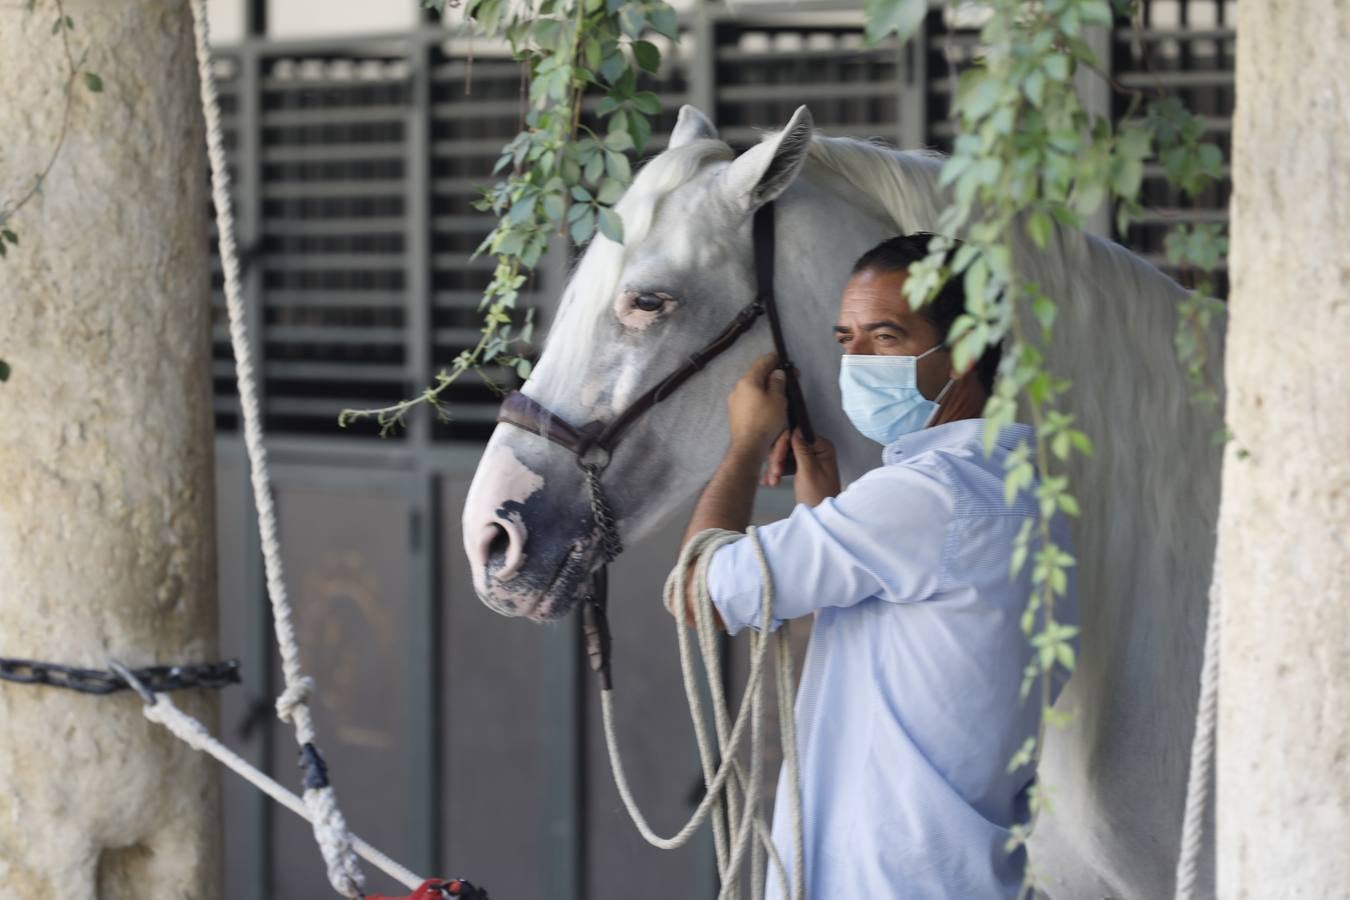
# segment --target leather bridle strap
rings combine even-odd
[[[774,205],[770,202],[757,209],[752,227],[757,294],[753,301],[737,313],[731,322],[717,335],[661,381],[632,402],[606,426],[596,422],[577,428],[522,392],[513,392],[504,399],[497,420],[531,432],[570,451],[585,474],[594,523],[600,532],[603,563],[593,575],[592,589],[583,605],[583,621],[592,668],[601,674],[603,690],[611,689],[606,564],[623,552],[616,521],[601,484],[601,474],[608,465],[611,453],[628,428],[645,413],[677,391],[692,376],[732,346],[763,315],[767,315],[780,368],[784,370],[789,432],[798,427],[809,444],[814,438],[795,369],[787,350],[779,318],[774,289],[775,247]],[[790,451],[783,472],[791,474],[795,467]]]
[[[615,419],[603,426],[595,423],[579,428],[561,418],[533,399],[519,392],[513,392],[506,397],[498,414],[498,420],[538,435],[572,452],[583,465],[602,469],[607,466],[610,454],[628,428],[650,409],[670,396],[691,377],[732,346],[763,315],[767,315],[781,368],[785,372],[789,427],[800,427],[809,441],[814,440],[794,366],[787,352],[779,318],[774,290],[774,206],[769,202],[756,211],[753,226],[757,295],[722,331],[661,381],[634,400]]]
[[[774,288],[775,246],[774,203],[767,203],[757,211],[753,225],[755,259],[758,288],[758,301],[764,306],[770,326],[773,343],[779,359],[779,368],[785,373],[785,384],[788,434],[800,427],[807,444],[814,443],[814,437],[797,375],[797,370],[788,353],[779,315]],[[784,474],[793,474],[795,467],[789,445],[789,452],[784,470]]]

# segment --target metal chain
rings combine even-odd
[[[602,467],[595,465],[581,464],[586,477],[590,498],[590,504],[594,522],[601,531],[601,549],[607,563],[617,558],[624,550],[612,510],[601,486],[600,477]]]
[[[35,684],[67,689],[85,694],[102,695],[133,688],[130,683],[114,671],[89,669],[21,659],[0,658],[0,680],[23,684]],[[156,693],[193,688],[220,688],[240,683],[239,660],[231,659],[219,662],[166,666],[150,666],[132,671],[138,681],[149,690]]]

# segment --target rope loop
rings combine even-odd
[[[314,679],[308,676],[304,676],[294,682],[290,683],[276,700],[276,710],[278,718],[288,724],[293,724],[295,715],[298,708],[303,705],[307,705],[309,698],[315,687]]]
[[[661,849],[673,849],[686,844],[705,819],[710,820],[721,889],[718,900],[740,900],[742,870],[747,860],[751,863],[752,898],[759,900],[764,890],[758,846],[764,847],[785,898],[804,900],[804,852],[799,767],[791,697],[795,683],[787,626],[771,633],[774,591],[770,569],[753,526],[745,533],[712,529],[696,534],[685,546],[666,581],[663,600],[675,613],[681,668],[704,775],[705,793],[687,822],[669,838],[655,833],[633,797],[617,741],[611,690],[600,691],[604,733],[615,783],[627,812],[645,841]],[[721,650],[706,582],[708,565],[716,549],[740,539],[751,540],[762,576],[761,615],[758,630],[750,635],[750,669],[742,702],[733,720],[724,697]],[[788,873],[763,818],[761,764],[763,752],[760,721],[767,680],[764,676],[770,645],[775,647],[774,662],[781,740],[789,789],[788,804],[793,830],[794,869]],[[697,598],[694,607],[695,629],[712,706],[715,735],[710,734],[704,709],[703,688],[694,669],[693,653],[683,610],[690,567]],[[748,771],[742,760],[745,732],[750,732]]]

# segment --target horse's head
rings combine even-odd
[[[754,210],[778,197],[794,181],[808,153],[812,131],[811,115],[801,107],[782,131],[735,158],[700,111],[684,106],[667,149],[643,168],[618,206],[626,234],[622,246],[596,235],[567,286],[546,347],[522,393],[584,433],[613,421],[640,395],[671,373],[726,327],[756,294],[751,227]],[[574,453],[511,424],[499,424],[485,450],[463,509],[463,536],[478,595],[488,606],[505,614],[545,620],[565,615],[582,595],[591,572],[603,563],[602,534],[593,515],[585,476]],[[771,348],[767,326],[760,324],[625,430],[600,477],[624,540],[638,539],[699,488],[719,460],[727,440],[724,401],[728,388],[754,357]]]

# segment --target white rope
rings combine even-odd
[[[744,533],[712,529],[698,533],[687,543],[665,584],[664,597],[667,607],[675,612],[681,668],[705,779],[705,794],[687,822],[670,838],[657,835],[634,800],[617,743],[611,691],[601,690],[601,703],[605,737],[615,783],[627,811],[644,840],[661,849],[674,849],[684,845],[710,814],[721,889],[718,900],[739,900],[741,869],[748,855],[752,866],[759,867],[757,844],[763,846],[779,877],[784,894],[794,900],[804,900],[804,859],[799,768],[792,704],[794,674],[787,626],[770,633],[774,592],[771,574],[754,527]],[[733,722],[727,709],[716,629],[706,584],[707,568],[713,553],[721,546],[744,537],[753,543],[762,578],[760,631],[750,634],[750,668],[742,704]],[[774,645],[781,743],[790,786],[790,814],[794,835],[794,861],[790,893],[786,871],[761,813],[761,775],[762,737],[759,722],[767,682],[762,675],[769,644]],[[696,595],[694,606],[695,629],[713,708],[716,749],[709,738],[701,693],[683,613],[687,573],[692,562]],[[740,748],[748,727],[751,733],[751,762],[748,777],[740,760]],[[758,867],[751,872],[753,899],[759,900],[765,887]]]
[[[1198,708],[1190,761],[1181,846],[1176,873],[1175,900],[1196,900],[1198,889],[1200,859],[1204,842],[1204,816],[1208,801],[1214,759],[1217,710],[1221,620],[1220,563],[1216,552],[1209,597],[1209,606],[1204,647]]]
[[[306,802],[248,762],[211,735],[203,723],[178,708],[166,695],[155,695],[155,703],[143,706],[143,714],[149,719],[167,728],[176,736],[195,749],[207,753],[245,779],[280,804],[306,820],[313,821]],[[383,872],[409,889],[414,891],[423,881],[415,874],[363,840],[353,835],[351,839],[354,851]]]
[[[279,532],[261,420],[259,396],[241,292],[230,184],[215,80],[211,65],[205,0],[192,0],[196,53],[209,160],[231,341],[235,360],[244,435],[259,526],[268,594],[270,598],[285,687],[277,706],[279,718],[294,725],[296,741],[302,747],[315,744],[316,736],[307,699],[314,683],[303,674],[290,605],[288,599],[278,536]],[[330,785],[305,788],[304,802],[326,865],[329,881],[337,892],[351,899],[362,895],[364,880],[352,846],[353,840]]]

